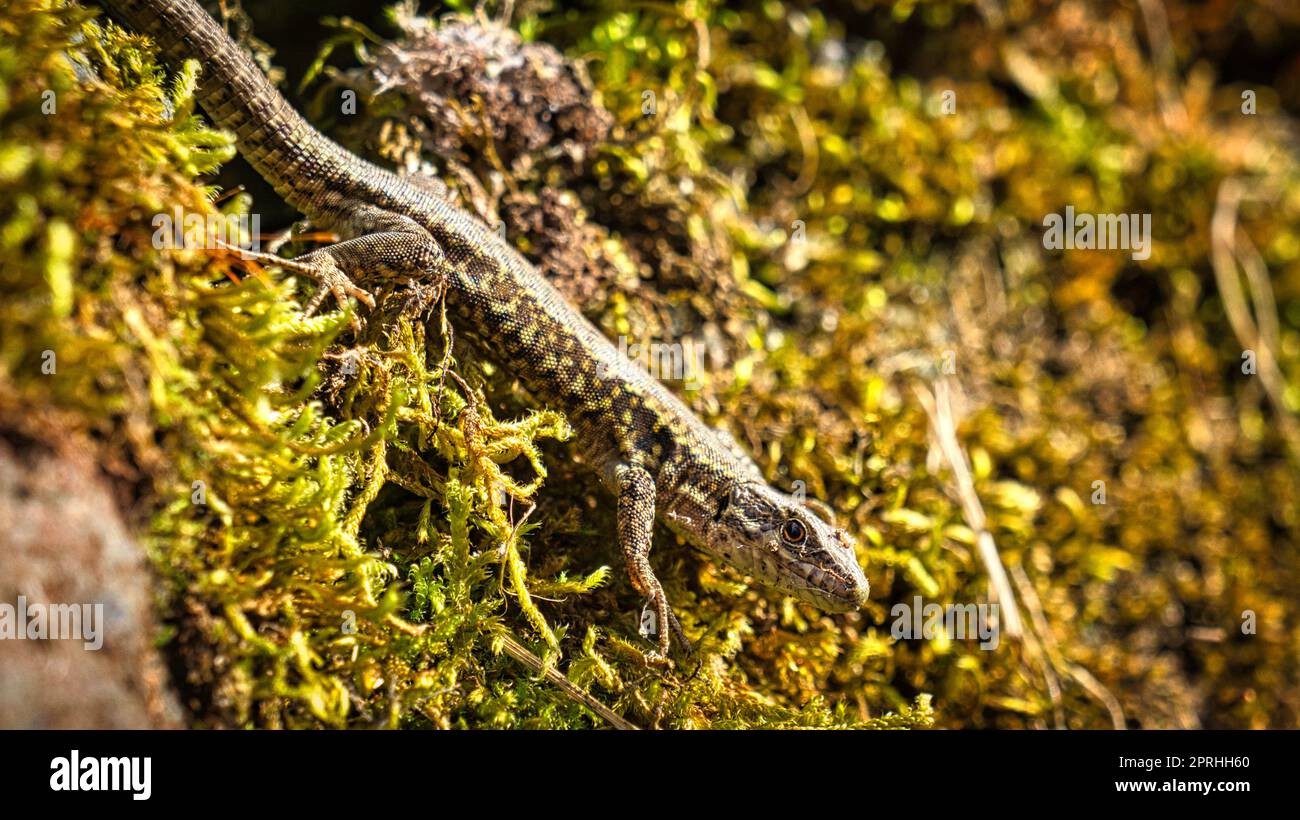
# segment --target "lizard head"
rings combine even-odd
[[[869,585],[855,555],[855,541],[844,531],[829,524],[798,499],[780,492],[761,482],[745,482],[734,485],[719,498],[712,516],[696,523],[698,539],[709,552],[754,577],[765,585],[831,612],[843,612],[857,610],[867,601]]]

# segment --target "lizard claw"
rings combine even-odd
[[[319,283],[319,288],[304,306],[304,315],[308,317],[314,315],[326,297],[332,295],[341,307],[346,305],[350,296],[373,311],[377,302],[369,292],[355,285],[339,266],[328,249],[315,251],[294,259],[285,259],[272,254],[246,250],[223,244],[224,247],[238,254],[241,259],[269,266],[275,266],[307,276]],[[354,313],[351,318],[352,329],[359,334],[363,326]]]
[[[304,307],[304,315],[310,317],[316,312],[327,296],[332,296],[340,306],[346,305],[350,296],[371,310],[375,308],[376,302],[370,293],[354,284],[350,278],[339,268],[332,257],[326,251],[316,251],[292,261],[290,268],[316,280],[320,284],[317,290]],[[359,332],[362,327],[358,318],[354,313],[351,318],[353,330]]]
[[[668,603],[665,593],[660,588],[648,603],[655,609],[658,644],[656,649],[646,653],[647,660],[652,664],[657,665],[665,664],[671,667],[672,663],[668,656],[671,649],[671,638],[675,637],[686,654],[692,653],[692,643],[686,636],[677,617]]]
[[[346,305],[349,296],[353,297],[372,311],[375,307],[375,300],[371,294],[355,285],[346,275],[336,270],[326,270],[316,275],[320,284],[317,290],[305,305],[303,310],[304,316],[309,317],[315,314],[326,297],[332,295],[340,305]],[[363,327],[355,312],[350,319],[354,332],[359,333]]]
[[[693,647],[692,643],[685,634],[677,617],[670,608],[668,612],[670,625],[674,634],[678,641],[684,653],[688,655],[693,652]]]

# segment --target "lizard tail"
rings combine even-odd
[[[240,152],[286,202],[314,219],[332,217],[330,186],[355,176],[358,160],[307,122],[270,82],[247,54],[195,0],[104,0],[112,12],[134,30],[152,38],[165,60],[175,66],[187,59],[196,59],[201,67],[198,92],[199,103],[219,127],[234,132]],[[382,175],[388,173],[371,166],[368,173]]]

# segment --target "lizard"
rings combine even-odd
[[[337,234],[342,240],[290,260],[264,253],[261,260],[310,277],[319,287],[303,308],[310,316],[329,296],[346,306],[350,297],[373,309],[374,297],[355,283],[378,275],[412,283],[439,281],[453,329],[468,340],[475,352],[511,370],[534,399],[562,409],[571,422],[578,450],[616,500],[617,539],[631,583],[656,614],[657,647],[648,654],[667,661],[673,634],[688,652],[690,645],[649,560],[657,518],[686,541],[771,588],[829,612],[853,611],[864,605],[870,591],[851,535],[803,500],[772,487],[738,442],[710,427],[645,369],[629,360],[509,243],[475,217],[427,189],[357,156],[314,128],[277,90],[248,55],[195,0],[105,0],[111,11],[137,32],[151,38],[166,63],[196,60],[201,69],[196,98],[217,126],[234,133],[237,149],[278,195],[317,226]]]

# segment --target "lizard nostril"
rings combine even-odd
[[[854,602],[858,608],[865,606],[869,598],[869,583],[864,582],[861,586],[857,587],[854,593]]]

